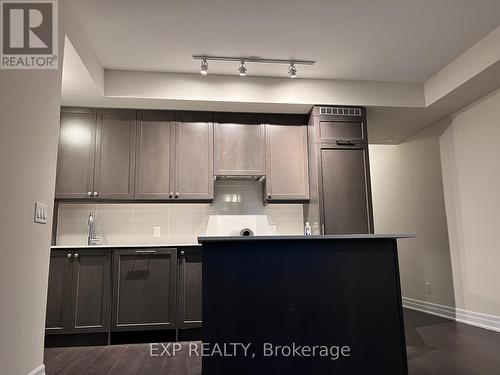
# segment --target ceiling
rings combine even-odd
[[[190,58],[194,54],[241,56],[255,56],[286,59],[311,59],[317,62],[313,67],[299,67],[299,76],[306,78],[403,82],[424,82],[496,27],[500,19],[500,0],[494,0],[299,0],[204,0],[106,0],[73,0],[75,10],[95,51],[106,69],[193,73],[199,71],[199,62]],[[286,77],[287,66],[249,65],[248,75]],[[217,74],[237,74],[237,63],[210,63],[210,72]]]

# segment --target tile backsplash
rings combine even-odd
[[[215,187],[215,195],[213,203],[67,203],[59,204],[56,238],[56,245],[85,245],[87,240],[87,221],[90,211],[95,215],[97,231],[100,239],[100,244],[107,245],[191,244],[197,243],[197,237],[205,234],[209,216],[216,214],[233,215],[250,214],[263,214],[269,216],[271,224],[276,225],[277,234],[303,234],[303,204],[262,204],[262,183],[253,182],[217,181]],[[155,227],[159,227],[159,237],[154,236]]]

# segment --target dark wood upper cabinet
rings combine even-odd
[[[128,110],[100,110],[68,108],[62,108],[61,113],[61,126],[58,159],[56,187],[56,199],[80,199],[85,198],[110,199],[120,199],[125,200],[134,198],[135,140],[136,112]]]
[[[307,142],[307,128],[304,124],[305,119],[301,116],[286,116],[279,119],[270,119],[271,123],[266,125],[266,163],[265,200],[269,202],[292,201],[309,200],[309,180]]]
[[[321,143],[330,143],[343,144],[347,143],[359,144],[368,142],[366,123],[366,112],[364,108],[344,107],[314,107],[313,112],[316,123],[316,128],[315,141]]]
[[[110,318],[111,250],[107,249],[86,249],[80,250],[52,250],[50,258],[46,322],[46,334],[86,333],[107,332]]]
[[[322,142],[349,140],[359,143],[360,141],[364,141],[363,123],[356,121],[338,121],[320,120],[318,129],[319,135],[319,140]]]
[[[238,175],[265,175],[265,127],[263,118],[249,114],[223,113],[219,113],[215,115],[214,132],[214,174],[231,176]]]
[[[106,332],[109,328],[110,309],[111,263],[111,254],[110,250],[95,249],[84,249],[81,251],[75,251],[73,257],[73,284],[72,291],[70,328],[73,333],[78,332]]]
[[[46,334],[64,334],[69,333],[70,321],[70,305],[72,289],[72,282],[73,260],[71,251],[59,250],[52,250],[50,258],[47,299],[46,322]]]
[[[174,187],[174,198],[186,200],[208,200],[213,199],[214,193],[213,168],[213,130],[212,113],[196,112],[183,112],[179,114],[179,120],[175,126],[175,165],[173,169],[175,174]]]
[[[304,115],[272,115],[229,113],[157,111],[140,111],[116,109],[86,109],[62,108],[61,113],[61,137],[59,150],[56,199],[87,199],[129,201],[134,200],[177,201],[211,201],[214,196],[213,175],[241,176],[268,175],[263,198],[269,202],[307,201],[309,195],[307,149],[307,132],[299,128],[304,124]]]
[[[178,314],[179,312],[178,325],[178,329],[199,328],[202,326],[202,259],[201,248],[186,248],[181,249],[179,257],[178,292]]]
[[[102,199],[134,199],[134,193],[136,121],[136,111],[124,110],[99,110],[97,125],[94,184],[94,192],[95,198]]]
[[[367,146],[346,148],[334,148],[320,147],[320,185],[321,189],[323,229],[324,234],[352,234],[371,233],[370,206],[367,164]]]
[[[65,108],[61,110],[61,123],[58,156],[56,187],[56,199],[72,199],[91,198],[93,191],[94,165],[95,136],[96,126],[96,110],[87,109]]]
[[[202,112],[185,112],[178,114],[165,111],[141,111],[138,116],[136,166],[135,199],[172,200],[213,200],[213,126],[211,114]]]
[[[135,198],[140,199],[166,199],[173,198],[174,187],[172,182],[173,178],[171,165],[173,160],[174,136],[174,113],[165,111],[141,111],[138,113],[137,136],[136,167],[135,186]]]
[[[151,330],[176,329],[176,294],[177,262],[177,249],[137,249],[115,250],[114,254],[113,279],[113,304],[112,331]]]

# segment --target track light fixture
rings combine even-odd
[[[239,75],[242,76],[246,76],[246,74],[247,68],[244,66],[245,62],[243,61],[242,60],[240,66],[238,70],[239,70]]]
[[[203,59],[201,63],[200,72],[203,75],[207,75],[208,73],[208,63],[206,59]]]
[[[288,65],[288,74],[290,78],[295,78],[297,75],[297,65],[314,65],[316,61],[306,60],[293,60],[273,59],[257,57],[253,56],[245,57],[235,57],[219,56],[197,55],[193,55],[193,59],[197,60],[201,60],[201,68],[200,73],[206,75],[208,72],[208,61],[210,60],[214,61],[237,62],[241,63],[238,69],[240,76],[245,76],[247,71],[245,64],[248,63],[277,64]]]

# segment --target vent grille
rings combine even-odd
[[[320,115],[333,115],[354,116],[360,116],[362,115],[361,108],[357,108],[337,107],[320,107],[319,111]]]

